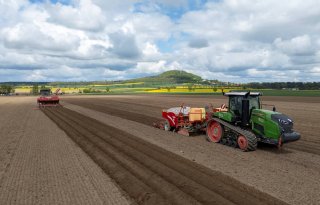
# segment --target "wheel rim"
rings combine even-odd
[[[208,128],[208,132],[207,132],[209,139],[213,142],[219,142],[222,136],[223,131],[221,126],[220,123],[213,121],[215,122],[210,123],[209,127]]]
[[[169,131],[170,129],[170,125],[167,119],[164,124],[164,130]]]
[[[245,150],[246,150],[248,146],[248,142],[246,138],[243,136],[241,135],[239,136],[237,141],[240,149]]]

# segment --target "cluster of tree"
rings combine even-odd
[[[47,82],[0,82],[0,85],[4,85],[19,86],[32,86],[36,84],[39,85],[46,85],[49,83]]]
[[[316,90],[320,89],[320,82],[266,82],[262,83],[254,82],[253,83],[249,83],[244,85],[243,87],[245,88],[262,89],[290,89],[309,90]]]
[[[12,85],[2,84],[0,87],[0,94],[7,94],[15,92],[14,91],[14,87]]]
[[[33,84],[32,91],[33,96],[34,95],[38,95],[39,93],[39,86],[35,84],[34,86]]]

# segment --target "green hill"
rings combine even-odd
[[[167,71],[161,74],[154,76],[147,77],[134,79],[133,80],[129,80],[126,82],[143,82],[162,83],[171,83],[175,84],[186,83],[198,83],[202,81],[202,78],[199,76],[184,71],[176,70],[170,70],[172,71]]]

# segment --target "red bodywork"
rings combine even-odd
[[[41,107],[56,106],[60,105],[59,102],[60,99],[59,98],[57,95],[53,95],[49,96],[41,96],[37,98],[37,102],[40,108]]]
[[[39,107],[57,106],[60,105],[59,102],[60,99],[59,99],[58,95],[57,95],[60,90],[61,89],[57,89],[55,93],[53,94],[51,93],[51,89],[47,88],[44,88],[40,90],[40,92],[41,96],[37,98],[37,102]]]
[[[177,116],[172,112],[168,112],[163,110],[162,112],[162,116],[163,118],[168,120],[170,124],[171,127],[176,127],[176,126],[178,123],[178,116]]]
[[[59,102],[59,97],[54,95],[52,96],[42,96],[38,97],[37,101],[38,103],[49,104],[58,104]]]
[[[171,128],[172,128],[180,134],[187,135],[188,137],[190,132],[195,132],[201,130],[203,130],[205,126],[204,127],[206,120],[207,122],[207,114],[205,119],[199,120],[190,121],[189,115],[193,113],[187,112],[189,113],[183,113],[182,111],[183,107],[182,106],[179,113],[177,113],[171,112],[167,110],[163,110],[162,113],[162,117],[169,122]],[[163,126],[155,126],[160,128]]]
[[[200,120],[196,120],[190,121],[190,114],[196,115],[200,113],[183,112],[184,106],[181,106],[180,111],[171,112],[169,108],[169,110],[162,110],[162,116],[164,120],[164,121],[160,121],[159,123],[154,123],[154,126],[158,128],[163,129],[165,128],[165,121],[170,125],[171,129],[168,130],[170,130],[174,129],[176,131],[181,134],[185,135],[189,135],[190,132],[205,131],[206,127],[206,122],[208,122],[211,118],[213,113],[216,112],[227,111],[227,110],[224,104],[221,107],[217,108],[213,108],[212,104],[205,112],[205,117],[201,117]]]

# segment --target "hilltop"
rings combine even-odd
[[[202,78],[201,77],[191,73],[189,73],[185,71],[175,70],[170,70],[172,71],[167,71],[158,75],[154,76],[140,78],[129,80],[126,81],[129,82],[143,82],[162,83],[170,83],[174,84],[189,83],[197,83],[202,82]]]

